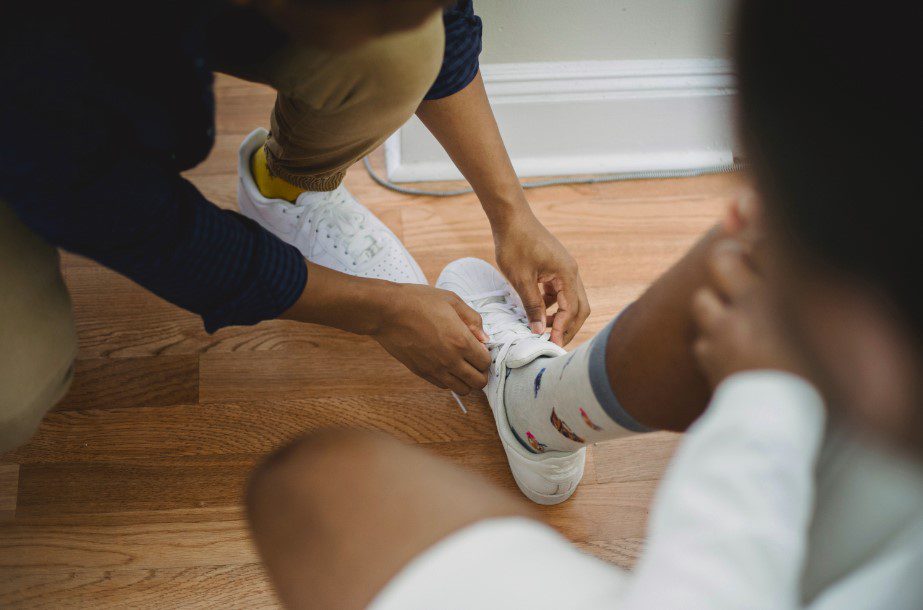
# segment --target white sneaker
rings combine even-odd
[[[436,287],[453,291],[482,316],[484,329],[490,338],[488,344],[492,360],[486,393],[513,476],[520,490],[531,500],[539,504],[551,505],[565,501],[573,494],[584,473],[586,454],[586,447],[573,452],[547,451],[543,453],[531,453],[518,441],[508,422],[504,400],[504,387],[509,371],[525,366],[540,356],[558,356],[568,352],[546,339],[531,332],[520,298],[500,272],[483,260],[472,258],[462,258],[447,265],[437,280]]]
[[[419,266],[398,238],[373,214],[350,194],[343,185],[330,192],[303,192],[294,203],[281,199],[265,198],[258,189],[251,173],[250,164],[252,156],[266,141],[269,133],[264,129],[255,129],[244,141],[239,149],[238,168],[238,204],[241,212],[287,243],[296,247],[311,262],[351,275],[388,280],[392,282],[426,284],[427,280]]]

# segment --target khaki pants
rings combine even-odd
[[[59,269],[59,259],[57,250],[39,238],[20,222],[6,204],[0,200],[0,453],[25,442],[34,432],[44,414],[63,396],[70,384],[77,343],[69,296]]]
[[[279,92],[271,118],[271,137],[265,148],[272,173],[308,190],[330,190],[338,186],[350,165],[375,148],[412,116],[439,72],[445,40],[440,11],[415,30],[386,35],[351,50],[336,54],[292,45],[261,65],[245,66],[219,65],[221,71],[274,87]],[[20,222],[5,203],[0,200],[0,453],[28,441],[46,412],[63,397],[70,383],[77,344],[69,296],[61,278],[57,252]]]
[[[271,117],[271,135],[266,145],[267,160],[272,174],[302,188],[310,190],[332,190],[340,184],[348,167],[376,148],[412,116],[438,75],[444,53],[444,32],[440,10],[415,30],[388,34],[345,52],[333,53],[300,46],[291,46],[261,64],[248,66],[222,65],[219,58],[219,70],[238,77],[272,86],[278,93]]]

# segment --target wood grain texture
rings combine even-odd
[[[372,341],[330,329],[277,321],[205,334],[199,319],[148,293],[125,278],[86,259],[65,253],[61,263],[73,300],[80,344],[74,386],[58,408],[47,415],[32,442],[0,457],[0,607],[186,607],[257,608],[276,606],[248,535],[240,501],[249,470],[269,452],[307,431],[340,426],[381,431],[452,461],[507,489],[515,491],[484,395],[465,397],[468,414],[463,416],[447,392],[432,388],[403,369]],[[693,179],[561,186],[529,192],[536,213],[570,250],[580,265],[593,310],[574,347],[597,332],[716,221],[743,178],[736,176],[711,176]],[[628,569],[641,551],[651,498],[679,436],[657,433],[590,446],[585,480],[569,503],[539,509],[544,519],[586,551]],[[347,187],[403,239],[432,282],[445,264],[458,257],[474,255],[493,262],[491,232],[474,196],[410,198],[381,189],[357,166],[347,175]],[[266,126],[274,95],[270,89],[219,75],[215,88],[218,101],[217,144],[208,160],[185,174],[219,207],[234,209],[237,145],[255,126]]]
[[[180,355],[155,358],[82,358],[76,362],[74,380],[67,394],[55,408],[59,410],[76,410],[91,409],[101,404],[107,408],[126,406],[164,406],[197,402],[198,396],[198,379],[199,363],[196,355]]]
[[[77,607],[122,609],[127,608],[246,608],[250,609],[275,608],[276,603],[261,566],[257,563],[239,566],[227,565],[129,570],[59,570],[49,573],[31,573],[19,574],[11,580],[0,583],[0,606],[10,608],[46,608]],[[244,588],[240,583],[249,583]]]
[[[9,464],[0,464],[0,523],[14,519],[16,509],[18,484],[20,465],[11,463]]]

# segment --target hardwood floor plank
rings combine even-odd
[[[569,501],[559,505],[538,507],[543,520],[559,530],[570,539],[576,542],[604,541],[625,538],[643,537],[648,519],[650,503],[656,488],[656,481],[638,481],[601,484],[582,484]]]
[[[644,538],[625,538],[606,541],[575,542],[575,547],[626,570],[633,569],[637,558],[643,549]]]
[[[17,503],[18,485],[20,465],[17,463],[0,463],[0,523],[14,519]]]
[[[221,402],[163,407],[137,407],[58,412],[48,414],[31,443],[8,454],[5,459],[21,464],[44,464],[64,462],[93,462],[146,463],[157,457],[178,461],[187,456],[232,455],[263,455],[307,432],[327,428],[354,428],[381,431],[407,442],[425,443],[495,439],[496,434],[492,418],[483,398],[465,397],[470,412],[462,414],[448,392],[428,390],[405,395],[373,394],[358,396],[323,396],[307,399],[275,399],[256,402],[234,403]]]
[[[198,400],[198,357],[194,355],[175,355],[155,357],[77,359],[74,380],[68,393],[56,407],[56,411],[69,410],[93,409],[102,405],[107,408],[118,407],[172,405],[194,403]]]
[[[202,355],[200,361],[200,402],[233,401],[254,401],[280,399],[298,399],[334,395],[342,396],[389,393],[400,395],[422,392],[435,396],[439,391],[417,377],[383,350],[371,339],[355,337],[352,341],[338,345],[339,349],[328,349],[320,356],[309,359],[277,351],[262,353],[258,359],[246,353],[229,353],[209,352]]]
[[[669,461],[672,457],[683,435],[669,432],[655,432],[650,434],[636,435],[603,443],[597,444],[595,458],[597,467],[596,474],[596,482],[601,483],[637,481],[659,481]]]
[[[79,606],[106,609],[136,608],[140,609],[185,608],[258,609],[279,607],[261,565],[254,563],[237,566],[226,565],[130,570],[64,570],[53,573],[6,573],[0,583],[0,606],[12,608],[38,608]]]
[[[168,457],[150,460],[146,463],[89,462],[75,463],[24,464],[20,470],[19,494],[16,515],[24,517],[59,514],[91,514],[97,512],[122,512],[138,510],[158,510],[235,505],[241,502],[245,482],[249,472],[259,459],[258,455],[225,455],[219,456],[185,457],[181,460]]]
[[[180,523],[194,523],[232,521],[245,521],[244,508],[240,503],[235,505],[153,510],[147,510],[83,513],[59,513],[36,515],[17,515],[14,526],[57,526],[61,527],[84,526],[118,526]],[[0,540],[4,530],[0,527]]]
[[[101,526],[97,525],[36,525],[2,526],[0,540],[0,581],[6,580],[5,574],[41,574],[84,569],[139,569],[190,568],[220,564],[229,566],[252,564],[258,560],[247,531],[245,520],[210,522],[182,522]]]

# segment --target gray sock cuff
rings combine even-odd
[[[591,340],[590,351],[588,355],[588,367],[590,383],[596,399],[610,418],[623,428],[635,432],[648,432],[652,430],[637,421],[622,407],[611,386],[608,376],[606,364],[606,350],[609,337],[619,317],[618,315],[606,327]]]

